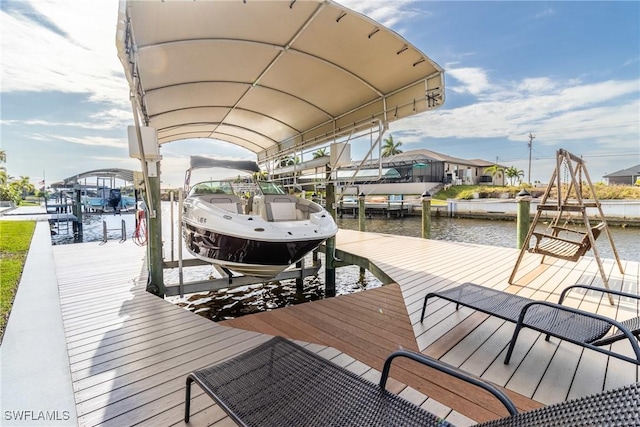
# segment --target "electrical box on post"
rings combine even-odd
[[[145,159],[148,161],[156,161],[160,160],[159,146],[157,140],[157,129],[150,127],[140,127],[140,134],[142,138],[142,145],[144,152]],[[138,142],[138,134],[135,126],[128,126],[127,132],[128,130],[129,153],[130,157],[142,160],[142,156],[140,150]]]
[[[134,180],[133,184],[135,189],[140,190],[144,190],[145,186],[144,185],[144,176],[142,172],[137,171],[133,171],[133,176]]]

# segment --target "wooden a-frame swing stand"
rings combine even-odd
[[[543,255],[540,263],[544,262],[545,255],[575,262],[589,250],[592,250],[596,261],[605,287],[609,289],[608,281],[595,241],[603,230],[608,238],[620,271],[624,275],[623,267],[608,227],[600,204],[595,194],[595,190],[583,160],[565,150],[561,149],[557,151],[556,162],[556,167],[538,207],[509,280],[510,285],[514,283],[516,273],[526,251]],[[561,219],[569,219],[566,214],[570,215],[577,212],[581,217],[585,227],[585,232],[568,229],[559,224]],[[550,234],[537,232],[535,230],[543,212],[556,212],[548,228],[552,230]],[[598,210],[598,214],[601,222],[595,226],[591,226],[587,212],[590,207]],[[585,200],[582,193],[582,182],[579,178],[583,173],[592,195],[592,200]],[[554,185],[557,189],[557,200],[548,201]],[[565,234],[578,235],[579,239],[572,239],[561,237]],[[536,238],[535,246],[529,247],[532,237]],[[563,164],[565,181],[563,186]],[[612,305],[613,300],[610,294],[609,300]]]

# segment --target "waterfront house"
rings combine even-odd
[[[640,180],[640,164],[628,168],[602,176],[607,180],[605,181],[610,185],[633,185]]]

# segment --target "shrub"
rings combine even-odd
[[[5,184],[0,186],[0,201],[12,201],[15,205],[19,205],[21,201],[21,195],[19,191],[13,186]]]
[[[519,191],[524,188],[530,193],[533,198],[539,198],[543,196],[546,188],[533,187],[527,185],[517,186],[505,186],[501,187],[477,185],[477,186],[464,185],[460,186],[452,186],[435,194],[432,198],[441,200],[452,199],[466,200],[473,199],[473,193],[479,193],[479,198],[499,198],[504,193],[509,193],[509,198],[515,198]],[[596,193],[596,197],[600,200],[629,199],[636,199],[640,200],[640,186],[624,185],[606,185],[602,183],[596,183],[594,186]],[[584,198],[593,199],[590,188],[587,183],[582,183],[582,194]],[[557,188],[554,186],[551,191],[550,198],[557,198]],[[563,193],[569,189],[568,185],[563,185]],[[575,198],[575,188],[569,198]]]

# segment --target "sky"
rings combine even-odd
[[[441,108],[394,122],[389,131],[404,151],[423,148],[463,159],[481,159],[520,169],[534,181],[548,182],[555,164],[555,152],[561,148],[583,157],[592,181],[599,182],[603,175],[640,164],[640,1],[581,2],[509,1],[482,1],[344,0],[339,2],[394,30],[445,69],[445,103]],[[118,0],[0,0],[1,71],[0,79],[0,148],[7,153],[6,171],[13,177],[28,176],[34,184],[44,179],[48,184],[90,170],[105,168],[141,169],[139,161],[128,157],[127,126],[134,124],[128,88],[115,46]],[[206,153],[228,159],[255,159],[255,154],[222,141],[202,140],[177,141],[162,146],[162,187],[178,187],[182,184],[190,155]],[[529,149],[530,134],[535,137]]]

